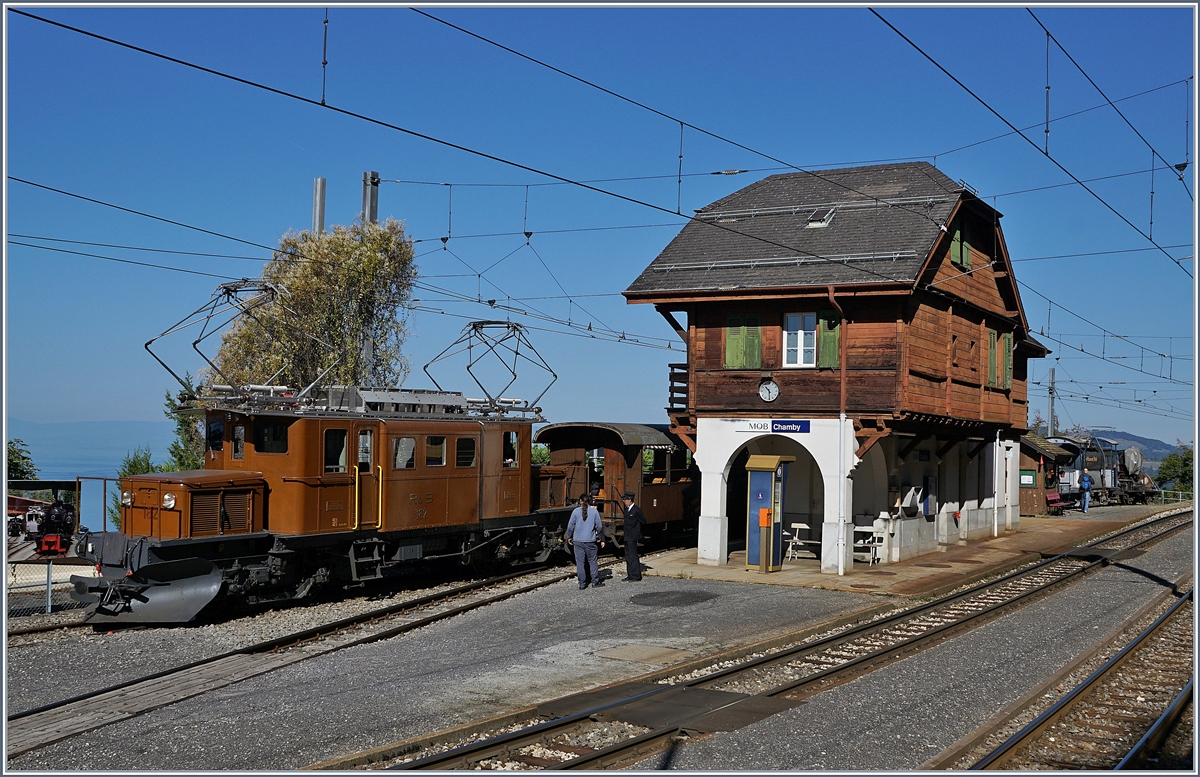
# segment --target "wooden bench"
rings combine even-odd
[[[1049,515],[1059,516],[1063,514],[1063,510],[1068,506],[1068,503],[1062,499],[1060,494],[1056,492],[1046,493],[1047,511]]]

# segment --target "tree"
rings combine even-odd
[[[323,380],[327,383],[389,385],[400,385],[410,369],[400,349],[406,335],[406,313],[416,275],[412,245],[401,223],[390,219],[385,223],[351,224],[317,235],[307,232],[285,234],[271,262],[264,267],[261,280],[281,290],[271,301],[238,318],[223,335],[216,362],[222,375],[205,375],[206,380],[225,378],[241,385],[271,381],[299,388],[308,386],[337,361]]]
[[[39,468],[35,466],[28,448],[23,439],[15,438],[7,440],[7,476],[9,480],[31,480],[38,479]]]
[[[187,388],[176,397],[171,396],[170,390],[166,392],[164,414],[175,423],[175,438],[170,445],[168,451],[169,460],[162,467],[163,471],[179,471],[203,469],[205,442],[203,431],[203,411],[185,398],[195,392],[191,374],[185,374],[184,379]]]
[[[144,447],[140,446],[125,456],[118,470],[118,478],[124,478],[131,475],[152,473],[166,471],[163,467],[153,464],[151,457],[151,451],[148,445]],[[113,525],[113,530],[119,530],[121,522],[121,495],[119,491],[111,496],[108,511],[109,522]]]
[[[540,466],[548,465],[550,461],[550,455],[548,446],[538,443],[534,443],[531,447],[531,465]]]
[[[1028,422],[1028,428],[1031,433],[1041,436],[1047,436],[1048,432],[1048,424],[1039,411],[1035,409],[1033,419]]]
[[[1157,479],[1159,487],[1165,490],[1171,490],[1182,491],[1186,494],[1192,494],[1194,490],[1194,452],[1193,447],[1178,440],[1178,450],[1164,457],[1158,470]]]

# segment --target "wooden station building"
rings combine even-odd
[[[898,561],[949,544],[1004,532],[1018,523],[1018,444],[1027,427],[1027,361],[1050,352],[1031,337],[1000,226],[1001,213],[928,163],[906,163],[773,175],[704,207],[624,292],[629,303],[653,303],[686,344],[687,362],[670,366],[670,430],[691,447],[702,474],[698,562],[727,564],[730,539],[744,535],[747,507],[745,460],[753,454],[793,456],[785,488],[784,531],[820,556],[822,571],[844,574],[856,560]]]

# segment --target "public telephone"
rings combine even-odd
[[[778,571],[782,568],[783,550],[783,521],[784,491],[789,463],[796,461],[794,456],[751,455],[745,465],[748,475],[747,569],[757,569],[762,572]]]

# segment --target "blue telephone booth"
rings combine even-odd
[[[783,550],[783,519],[784,489],[789,463],[796,461],[794,456],[751,455],[745,465],[748,473],[748,512],[746,537],[747,569],[757,569],[762,572],[778,571],[782,568]]]

